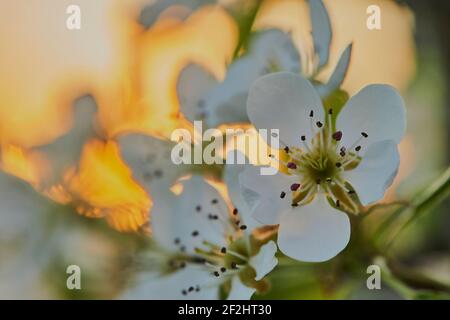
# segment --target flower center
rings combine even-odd
[[[298,181],[289,186],[289,190],[281,190],[280,198],[285,199],[289,191],[291,195],[292,206],[297,207],[311,202],[318,193],[322,193],[332,202],[334,207],[347,212],[357,213],[360,205],[357,195],[351,185],[343,179],[343,172],[357,167],[362,159],[359,153],[361,149],[360,141],[368,136],[365,132],[361,132],[361,137],[350,146],[342,146],[340,142],[344,133],[340,131],[333,131],[332,109],[330,109],[325,123],[314,119],[314,112],[310,110],[310,136],[303,135],[299,137],[301,147],[291,147],[280,141],[284,148],[278,159],[282,171],[290,175],[298,176]],[[276,158],[272,154],[270,158]]]

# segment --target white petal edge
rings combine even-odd
[[[297,208],[282,217],[278,233],[278,245],[280,250],[286,255],[296,260],[308,262],[321,262],[326,261],[334,257],[346,247],[350,238],[350,221],[348,217],[345,213],[332,208],[323,196],[319,195],[311,204]]]
[[[402,98],[394,88],[388,85],[375,84],[367,86],[360,91],[349,100],[343,108],[337,118],[336,124],[337,130],[343,131],[343,136],[340,145],[349,148],[360,138],[361,154],[365,153],[369,145],[379,141],[388,140],[392,140],[399,143],[405,132],[406,128],[406,112]],[[369,137],[361,139],[363,132],[367,133]]]
[[[344,172],[344,179],[348,181],[354,188],[362,204],[367,205],[383,198],[385,191],[392,183],[398,171],[400,161],[400,157],[396,142],[388,140],[378,142],[370,145],[359,165],[353,170]]]
[[[213,75],[200,66],[195,64],[190,64],[181,71],[177,85],[177,92],[180,105],[180,111],[191,121],[198,120],[202,120],[206,122],[206,126],[210,128],[209,119],[216,110],[211,110],[211,105],[206,103],[206,96],[210,90],[217,86],[218,82]]]
[[[332,35],[331,25],[328,13],[322,0],[310,0],[309,3],[312,28],[312,32],[314,44],[315,51],[319,58],[319,63],[318,67],[320,68],[328,63],[330,46]]]
[[[250,89],[247,104],[247,112],[250,120],[257,129],[280,129],[280,139],[290,147],[300,146],[301,142],[300,138],[302,135],[311,136],[310,127],[310,119],[309,115],[310,111],[314,111],[314,121],[323,121],[324,117],[324,110],[319,96],[310,82],[300,75],[288,72],[279,72],[263,76],[256,80]]]
[[[239,176],[239,182],[241,187],[242,197],[249,207],[252,217],[263,224],[274,225],[279,223],[281,215],[292,205],[288,198],[281,199],[280,195],[282,191],[289,193],[290,187],[293,183],[298,182],[294,176],[290,176],[279,172],[275,175],[267,176],[261,175],[260,168],[256,166],[248,165]]]
[[[277,251],[277,247],[274,241],[270,241],[261,247],[257,255],[251,258],[250,262],[251,266],[255,269],[256,275],[255,280],[259,281],[259,280],[263,279],[266,275],[274,269],[278,263],[278,260],[275,255]]]
[[[250,208],[245,200],[244,200],[239,181],[239,176],[244,170],[248,164],[226,164],[224,170],[223,179],[227,187],[228,193],[234,207],[238,209],[239,213],[240,219],[247,227],[246,232],[250,233],[256,228],[261,226],[261,224],[251,216]],[[236,157],[236,159],[246,159],[245,155],[239,151],[230,151],[227,155],[227,163],[230,163],[229,159]]]
[[[230,292],[227,298],[227,300],[249,300],[252,296],[256,290],[256,289],[245,286],[241,281],[238,276],[234,276],[232,279],[231,288]]]
[[[186,268],[169,275],[162,276],[155,272],[144,273],[137,277],[136,285],[125,292],[119,299],[128,300],[183,300],[187,299],[191,300],[211,300],[218,299],[218,293],[219,291],[217,286],[208,286],[204,284],[211,282],[211,275],[205,270],[191,266],[187,266]],[[187,295],[183,295],[182,291],[187,289],[192,286],[194,287],[197,285],[205,285],[198,292],[192,292]]]

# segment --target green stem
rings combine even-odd
[[[450,295],[446,292],[441,292],[433,290],[416,290],[412,288],[407,285],[401,280],[393,269],[389,268],[389,267],[384,257],[376,257],[374,263],[380,267],[381,271],[381,280],[385,283],[393,290],[406,299],[412,300],[423,299],[449,299]]]
[[[410,225],[411,222],[440,203],[448,197],[450,193],[450,166],[446,171],[427,188],[415,196],[408,206],[404,206],[394,211],[381,225],[376,232],[374,238],[378,240],[384,237],[390,228],[398,219],[406,214],[410,213],[410,216],[404,221],[390,241],[387,242],[389,247],[392,243],[405,228]]]

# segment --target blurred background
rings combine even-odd
[[[218,83],[225,80],[229,64],[244,54],[257,31],[276,28],[289,34],[302,59],[312,44],[311,25],[307,1],[301,0],[161,0],[78,0],[82,19],[81,30],[68,30],[66,8],[74,1],[62,0],[18,0],[0,2],[0,168],[0,299],[113,299],[119,297],[136,275],[135,256],[145,249],[151,235],[151,211],[158,184],[150,192],[135,175],[122,155],[119,140],[130,133],[138,133],[166,142],[175,128],[192,129],[192,124],[181,110],[177,86],[182,71],[193,62],[207,70]],[[369,83],[387,83],[397,88],[405,100],[408,120],[407,134],[400,145],[401,165],[399,173],[383,201],[386,206],[377,206],[353,236],[350,246],[332,261],[318,264],[285,262],[270,275],[272,290],[256,299],[346,299],[409,298],[425,291],[450,293],[450,202],[449,198],[450,130],[450,44],[448,39],[450,4],[444,1],[342,0],[324,0],[333,31],[329,63],[316,77],[320,82],[328,79],[345,47],[353,42],[352,58],[342,88],[351,96]],[[369,291],[366,287],[366,269],[383,249],[388,247],[384,259],[394,276],[382,290]],[[66,266],[78,264],[83,271],[82,290],[66,290]],[[381,8],[382,30],[367,30],[367,7],[374,3]],[[405,209],[404,203],[412,204],[410,210]]]

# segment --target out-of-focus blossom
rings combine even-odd
[[[314,49],[300,65],[300,56],[289,35],[280,30],[270,30],[261,32],[249,45],[248,51],[229,66],[225,80],[221,82],[217,81],[213,76],[199,66],[192,65],[183,70],[178,85],[178,94],[181,105],[180,109],[189,120],[202,120],[207,127],[215,127],[225,123],[248,122],[245,106],[249,89],[253,82],[261,76],[272,72],[287,71],[298,73],[302,72],[306,76],[314,79],[324,66],[328,64],[329,51],[332,34],[327,12],[321,0],[312,0],[310,10],[313,27]],[[350,60],[352,46],[348,45],[344,51],[330,79],[325,83],[315,82],[321,96],[326,97],[340,86],[345,77]]]
[[[0,94],[2,98],[0,109],[0,135],[1,143],[10,143],[25,147],[29,147],[47,143],[60,136],[70,129],[72,114],[70,108],[73,100],[89,92],[101,101],[100,109],[110,110],[116,107],[112,102],[122,102],[126,83],[130,80],[137,34],[142,30],[137,21],[140,8],[155,0],[100,0],[96,1],[82,0],[75,2],[81,8],[81,30],[70,30],[66,28],[66,9],[75,3],[69,0],[19,0],[1,2],[0,37],[4,45],[0,53]],[[103,104],[104,100],[110,103]]]
[[[184,191],[177,197],[173,195],[160,202],[156,202],[152,215],[153,232],[155,244],[146,254],[151,270],[140,275],[136,286],[125,293],[124,298],[157,299],[216,299],[220,298],[237,299],[249,299],[255,291],[262,291],[268,287],[263,277],[276,266],[277,260],[274,256],[277,249],[274,242],[260,243],[250,235],[252,231],[246,224],[246,213],[235,209],[231,212],[220,194],[200,177],[194,175],[191,179],[182,182]]]
[[[109,291],[114,289],[107,276],[112,275],[114,270],[110,266],[118,254],[111,241],[97,231],[93,232],[70,219],[70,208],[54,203],[38,193],[30,186],[17,178],[1,173],[0,178],[0,298],[11,299],[35,299],[60,298],[61,292],[57,291],[52,285],[57,284],[60,289],[66,285],[66,267],[72,264],[78,265],[81,269],[84,276],[94,279],[90,283],[82,282],[85,291],[103,293],[106,297]]]
[[[258,77],[267,73],[279,70],[288,70],[294,72],[300,72],[299,57],[288,36],[280,31],[272,30],[258,35],[252,44],[248,53],[229,66],[225,80],[221,82],[217,81],[213,76],[197,65],[190,65],[181,73],[178,85],[178,94],[181,106],[180,110],[190,121],[202,120],[207,128],[216,127],[222,124],[241,122],[248,122],[245,106],[249,87]]]
[[[351,60],[348,72],[342,86],[351,96],[368,84],[377,83],[384,83],[389,84],[400,90],[405,90],[415,72],[415,51],[413,35],[414,23],[413,16],[407,7],[398,4],[394,1],[376,0],[344,0],[340,1],[324,0],[331,21],[332,38],[328,63],[318,75],[318,80],[326,83],[333,73],[344,49],[349,43],[353,43]],[[292,34],[294,42],[301,52],[302,61],[307,58],[314,45],[310,32],[314,26],[309,15],[308,2],[303,0],[268,0],[263,2],[254,25],[255,30],[278,28]],[[366,26],[366,22],[369,15],[365,12],[370,5],[379,5],[381,12],[382,30],[369,30]]]
[[[182,69],[191,63],[199,64],[219,79],[223,79],[226,71],[226,66],[231,59],[238,37],[236,24],[229,14],[222,8],[218,6],[205,6],[192,13],[185,20],[171,16],[159,20],[140,37],[137,57],[139,70],[136,85],[137,90],[132,92],[134,96],[130,97],[130,101],[111,111],[107,110],[99,117],[105,121],[103,126],[114,129],[110,131],[110,135],[125,134],[131,132],[139,132],[156,136],[168,138],[174,129],[182,127],[192,127],[182,116],[176,91],[178,79]]]
[[[240,183],[246,191],[244,195],[251,206],[253,216],[262,223],[273,225],[279,223],[278,240],[280,250],[289,256],[302,261],[322,261],[330,259],[346,247],[350,236],[350,222],[346,213],[358,213],[361,205],[366,205],[381,199],[397,173],[399,162],[397,146],[405,132],[406,122],[403,100],[393,87],[385,85],[372,85],[366,87],[348,101],[333,122],[333,109],[325,110],[319,96],[309,81],[298,75],[290,73],[277,73],[265,76],[256,81],[250,92],[247,109],[252,123],[259,129],[279,128],[283,148],[278,159],[281,168],[275,176],[263,176],[257,167],[248,167],[240,176]]]
[[[113,15],[114,19],[124,19],[119,25],[120,31],[128,34],[114,35],[131,43],[120,44],[120,50],[105,48],[106,52],[114,52],[107,60],[99,60],[106,69],[110,58],[117,64],[107,70],[118,73],[111,76],[106,80],[93,83],[96,77],[77,78],[78,70],[64,59],[72,60],[70,53],[63,50],[58,54],[52,51],[46,59],[52,57],[52,68],[42,74],[62,73],[71,78],[68,85],[83,83],[86,89],[92,91],[92,96],[79,99],[74,106],[73,120],[68,116],[67,107],[62,114],[68,118],[54,126],[52,122],[38,128],[39,133],[34,132],[34,125],[28,122],[28,140],[25,144],[19,139],[5,135],[3,141],[15,140],[15,144],[3,144],[2,169],[31,183],[36,189],[60,203],[73,205],[79,213],[91,217],[105,217],[112,226],[121,231],[136,231],[149,220],[148,213],[152,203],[147,193],[132,179],[125,164],[121,160],[115,142],[107,138],[122,131],[144,131],[162,135],[182,125],[178,112],[177,100],[173,100],[177,75],[188,60],[200,61],[218,77],[223,71],[226,57],[231,55],[236,32],[234,23],[224,10],[218,7],[207,7],[192,15],[185,21],[166,19],[159,22],[138,39],[137,34],[130,32],[129,24],[138,23],[132,20],[131,7],[135,9],[150,1],[138,1],[129,7],[117,4],[111,8],[102,2],[102,14]],[[31,103],[36,106],[47,98],[51,89],[58,91],[58,87],[46,88],[54,83],[40,79],[41,97]],[[49,121],[47,113],[56,105],[62,105],[58,100],[51,100],[37,110],[39,116]],[[71,86],[64,96],[68,99],[82,92]],[[51,140],[38,138],[49,128],[55,131]],[[101,14],[85,3],[79,3],[82,11]],[[88,59],[86,68],[95,73],[96,63]],[[20,87],[14,89],[30,92],[26,82],[22,82]],[[79,32],[89,39],[82,31],[86,28],[96,29],[87,22]],[[205,25],[211,28],[208,36],[204,33]],[[33,75],[32,79],[41,76],[38,69]],[[18,14],[24,14],[17,8],[10,8]],[[143,87],[151,84],[150,90],[139,90]],[[141,66],[138,74],[136,69],[135,64]],[[82,59],[82,55],[76,57],[75,61]],[[17,94],[15,98],[20,99],[23,95]],[[28,31],[24,31],[24,37],[28,37]],[[173,47],[174,42],[178,44],[178,49]],[[126,60],[122,66],[120,58]],[[15,127],[14,135],[20,131]],[[102,43],[95,43],[98,51],[98,47]],[[85,64],[79,62],[80,69]],[[130,27],[137,32],[139,28]],[[104,28],[109,31],[108,23]],[[192,41],[198,44],[192,47]],[[17,108],[13,108],[14,112],[19,112]],[[137,42],[141,44],[138,49]]]

